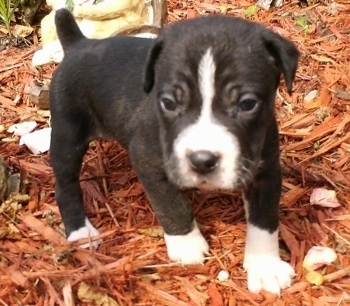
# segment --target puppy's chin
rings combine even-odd
[[[232,177],[229,178],[224,175],[226,174],[219,171],[205,175],[202,175],[195,172],[190,169],[190,167],[186,168],[182,168],[179,166],[175,166],[173,167],[167,167],[166,171],[169,180],[174,184],[181,189],[190,189],[195,188],[205,190],[229,190],[236,189],[240,187],[240,180],[232,180]]]

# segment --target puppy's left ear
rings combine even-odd
[[[154,84],[155,74],[155,65],[161,52],[163,48],[163,40],[160,38],[158,38],[153,46],[150,51],[148,55],[144,73],[144,78],[143,87],[145,92],[148,93],[152,90]]]
[[[265,31],[263,35],[264,40],[266,47],[274,59],[276,65],[284,76],[288,92],[290,95],[292,92],[292,83],[293,83],[298,65],[298,61],[300,53],[294,44],[288,40],[284,38],[278,34],[271,31]]]

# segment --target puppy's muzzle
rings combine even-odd
[[[220,155],[207,150],[199,150],[191,153],[187,155],[188,160],[192,170],[200,174],[207,174],[214,171],[217,167],[219,163],[220,157]]]

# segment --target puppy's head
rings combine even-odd
[[[274,102],[275,94],[281,75],[284,77],[288,91],[292,92],[292,85],[297,67],[299,52],[291,42],[257,24],[233,17],[213,16],[195,19],[174,24],[165,29],[158,39],[150,52],[145,73],[144,88],[147,93],[151,92],[158,105],[164,163],[167,175],[171,181],[183,188],[202,187],[230,189],[238,187],[253,177],[261,159],[261,152],[267,138],[266,132],[274,119]]]

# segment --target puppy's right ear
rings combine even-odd
[[[154,84],[155,74],[155,65],[161,52],[163,48],[163,40],[159,38],[158,38],[148,54],[144,75],[144,79],[143,86],[145,92],[148,93],[152,90]]]

